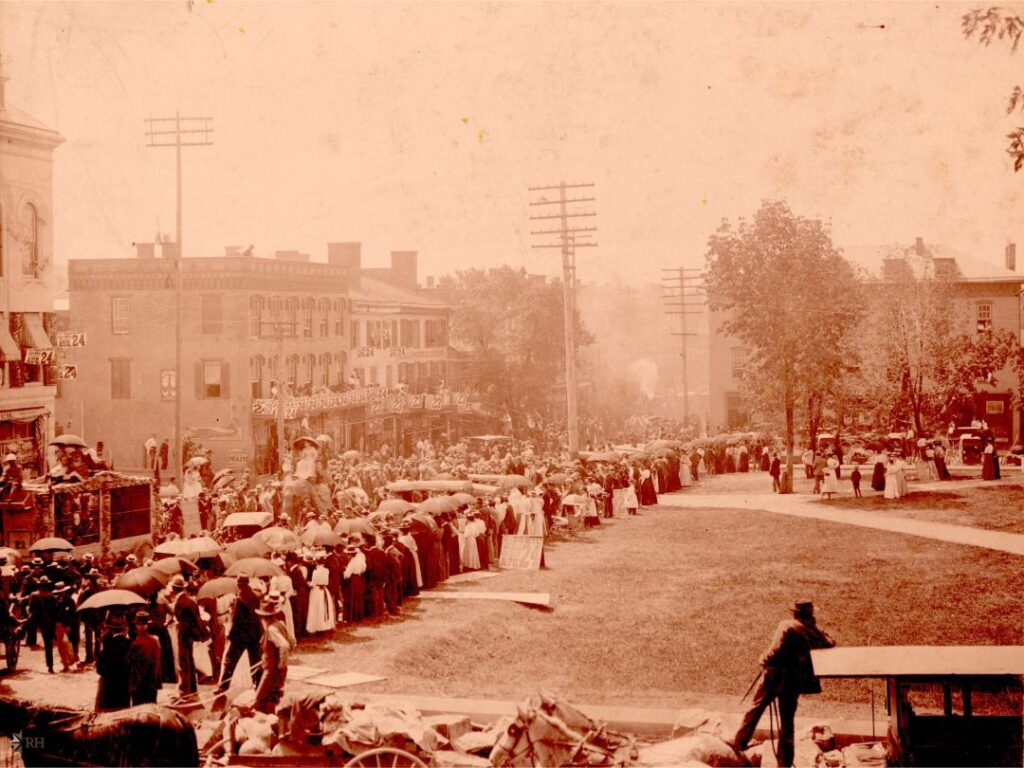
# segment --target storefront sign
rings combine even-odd
[[[58,332],[56,336],[56,344],[58,348],[66,348],[87,347],[87,342],[86,333],[84,332]]]
[[[540,570],[543,554],[543,536],[536,536],[503,535],[499,567],[503,569],[526,570]]]
[[[24,362],[30,365],[50,365],[54,362],[55,356],[55,351],[53,348],[43,349],[30,348],[25,351]]]
[[[230,451],[228,455],[228,462],[231,466],[240,467],[245,467],[248,463],[248,455],[247,451],[241,450]]]
[[[343,392],[324,392],[308,396],[287,398],[284,402],[284,417],[290,420],[301,415],[368,405],[372,414],[377,416],[419,409],[438,411],[457,405],[461,409],[473,409],[467,393],[459,393],[458,397],[450,393],[427,395],[414,395],[398,392],[388,392],[380,387],[364,387]],[[262,398],[252,400],[252,414],[259,417],[276,418],[278,403],[277,398]]]
[[[77,365],[71,364],[62,364],[57,366],[57,379],[77,379]]]

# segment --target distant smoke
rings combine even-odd
[[[656,388],[658,377],[658,367],[655,361],[649,358],[644,358],[633,361],[629,366],[629,375],[631,383],[635,384],[646,397],[650,398],[654,398],[656,394]]]

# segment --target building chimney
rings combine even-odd
[[[434,276],[426,276],[426,287],[429,289],[433,289],[435,286],[435,280]]]
[[[914,250],[917,256],[925,256],[925,248],[924,241],[922,237],[917,237],[915,243]]]
[[[1010,243],[1006,245],[1005,254],[1005,265],[1007,270],[1016,272],[1016,247],[1015,243]]]
[[[137,258],[142,259],[151,259],[155,258],[155,243],[136,243]]]
[[[180,255],[180,251],[178,243],[170,241],[164,241],[160,243],[161,251],[161,257],[165,259],[177,259]]]
[[[392,278],[401,285],[412,288],[418,287],[418,251],[391,251],[391,266]]]
[[[280,261],[297,262],[307,262],[311,259],[308,254],[303,254],[296,250],[283,250],[275,252],[275,259]]]
[[[349,287],[358,289],[361,285],[361,242],[336,242],[327,244],[329,264],[345,268],[348,274]]]

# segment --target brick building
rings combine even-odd
[[[183,436],[212,451],[214,466],[250,467],[261,472],[276,468],[276,381],[286,382],[286,438],[299,434],[328,434],[339,447],[372,447],[378,441],[401,439],[400,418],[410,410],[401,403],[383,400],[384,388],[398,383],[400,361],[430,355],[443,365],[446,350],[421,330],[431,321],[447,327],[447,306],[420,293],[415,278],[416,254],[395,254],[392,261],[399,269],[362,270],[359,243],[329,243],[327,263],[314,262],[298,252],[280,252],[273,258],[258,258],[231,248],[224,257],[178,258],[174,243],[138,245],[135,259],[72,260],[69,264],[69,328],[86,334],[89,346],[74,351],[79,378],[64,385],[58,407],[61,425],[89,432],[90,440],[103,440],[116,467],[143,467],[146,442],[151,436],[174,443],[176,268],[180,263],[182,284],[182,361],[181,386]],[[384,344],[379,317],[398,329]],[[408,348],[390,343],[405,332]],[[431,377],[416,377],[417,386]]]
[[[46,447],[54,434],[55,368],[49,365],[53,353],[52,318],[55,277],[53,267],[53,151],[64,141],[63,137],[7,103],[4,92],[6,77],[0,72],[0,302],[0,456],[15,453],[28,477],[45,472]]]

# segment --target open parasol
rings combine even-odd
[[[469,505],[474,503],[475,497],[469,493],[459,492],[454,494],[449,497],[460,506]]]
[[[254,534],[253,538],[258,539],[263,542],[273,551],[278,552],[293,551],[300,548],[300,541],[298,536],[292,531],[286,528],[278,526],[274,526],[264,529]]]
[[[216,490],[218,490],[236,479],[237,471],[233,468],[225,468],[214,474],[212,481],[212,487]]]
[[[359,451],[352,449],[347,450],[341,454],[341,458],[345,460],[356,460],[361,457],[361,453]]]
[[[253,537],[235,541],[230,543],[225,546],[225,551],[230,554],[238,560],[249,558],[261,558],[272,550],[270,546],[262,540]]]
[[[58,537],[46,537],[36,541],[29,549],[29,552],[55,552],[59,551],[68,552],[74,549],[74,545],[65,539]]]
[[[335,546],[344,542],[337,533],[330,531],[312,529],[304,532],[300,538],[303,544],[307,546],[314,546],[318,547],[329,546]]]
[[[114,583],[113,588],[127,590],[142,595],[147,596],[159,591],[165,586],[171,576],[153,567],[138,567],[121,574]]]
[[[405,513],[414,509],[415,505],[403,499],[385,499],[377,508],[376,513],[386,513],[396,512],[404,515]]]
[[[419,504],[416,508],[417,511],[432,514],[455,511],[460,505],[452,496],[438,496],[427,499]]]
[[[184,574],[193,573],[198,571],[198,567],[189,560],[182,557],[173,556],[156,561],[152,567],[154,569],[170,576],[180,573]]]
[[[201,536],[190,539],[179,539],[165,542],[157,546],[154,550],[154,557],[163,557],[176,556],[191,559],[197,559],[215,556],[223,550],[222,546],[209,536]]]
[[[206,457],[200,456],[193,456],[186,462],[185,466],[188,468],[198,468],[204,465],[209,463],[209,461]]]
[[[234,577],[240,575],[246,575],[252,578],[261,578],[265,577],[269,578],[284,575],[284,572],[277,566],[268,560],[261,558],[251,557],[238,560],[227,569],[226,575]]]
[[[322,444],[329,443],[333,443],[333,439],[330,435],[324,434],[320,434],[314,438],[317,443]]]
[[[237,578],[229,575],[212,579],[201,586],[197,594],[197,599],[215,599],[227,594],[232,594],[238,591]]]
[[[115,607],[125,607],[133,605],[146,605],[147,601],[142,597],[134,592],[128,590],[115,588],[101,591],[90,596],[78,606],[77,611]]]
[[[365,518],[343,518],[338,521],[334,528],[335,532],[340,534],[363,533],[368,533],[372,532],[371,527]]]
[[[569,480],[568,476],[564,473],[554,473],[546,478],[545,482],[552,484],[558,485],[562,485],[568,482]]]
[[[73,447],[84,448],[88,447],[84,440],[76,434],[66,433],[55,438],[50,444],[61,447]]]

